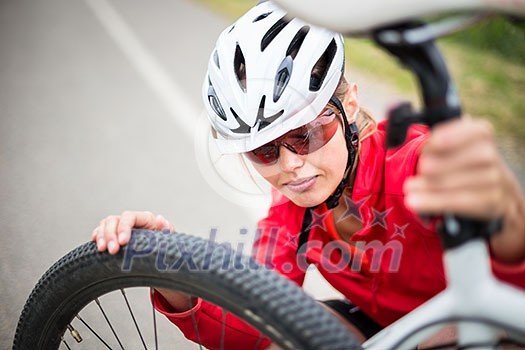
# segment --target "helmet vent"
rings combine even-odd
[[[310,91],[319,91],[322,85],[330,67],[334,59],[336,53],[337,47],[336,43],[333,38],[329,45],[312,69],[310,80]]]
[[[211,107],[218,117],[219,116],[222,120],[227,121],[227,118],[218,98],[214,89],[211,83],[211,81],[209,81],[208,94],[208,101]]]
[[[291,57],[294,60],[306,36],[310,29],[310,27],[308,26],[303,26],[298,32],[292,40],[287,50],[286,55]]]
[[[216,64],[217,68],[221,69],[220,68],[220,64],[217,50],[215,50],[213,56],[214,63]]]
[[[269,117],[264,117],[265,111],[265,103],[266,95],[263,95],[261,99],[261,100],[258,111],[256,125],[258,124],[258,129],[256,130],[260,131],[265,128],[272,124],[275,121],[284,114],[284,110],[282,110]]]
[[[232,113],[235,119],[239,124],[239,127],[235,129],[232,129],[231,131],[238,134],[249,134],[251,130],[251,127],[244,122],[238,115],[233,108],[229,108]]]
[[[275,38],[286,26],[290,21],[291,20],[285,17],[287,16],[284,16],[275,23],[268,31],[264,36],[261,42],[261,51],[264,51],[266,48]]]
[[[246,83],[246,68],[245,59],[242,51],[239,45],[237,45],[236,48],[234,59],[234,69],[239,85],[243,91],[245,93],[247,88]]]
[[[274,12],[272,11],[268,12],[267,12],[260,15],[253,20],[253,23],[257,22],[266,18],[272,13]]]
[[[275,79],[274,91],[273,96],[273,102],[277,102],[281,96],[289,82],[291,75],[293,67],[293,61],[292,56],[288,55],[281,63],[279,69],[278,67],[277,73]]]

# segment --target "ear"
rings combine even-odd
[[[358,88],[356,83],[349,83],[349,86],[346,92],[343,102],[347,115],[349,122],[353,122],[354,117],[359,109],[358,94]]]

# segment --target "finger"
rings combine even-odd
[[[144,212],[135,212],[135,220],[134,227],[139,228],[152,229],[156,229],[156,225],[155,220],[156,216],[151,212],[147,211],[142,211]]]
[[[463,171],[455,173],[450,172],[442,174],[442,176],[436,176],[432,177],[420,175],[407,179],[404,184],[404,193],[408,194],[412,192],[429,192],[452,191],[466,189],[473,191],[485,189],[491,187],[500,187],[503,180],[503,175],[496,167],[489,167],[487,168],[473,168]]]
[[[160,215],[157,215],[155,219],[156,223],[156,228],[154,229],[165,230],[170,230],[172,229],[172,225],[168,222],[168,220],[164,218],[165,217],[159,214]]]
[[[106,239],[104,236],[104,234],[101,229],[97,236],[97,248],[99,252],[101,252],[105,251],[108,247]]]
[[[118,227],[117,228],[117,233],[118,241],[120,245],[124,245],[128,243],[130,238],[132,228],[136,227],[135,226],[136,218],[139,213],[140,212],[126,211],[121,214]]]
[[[153,213],[149,212],[125,211],[127,212],[122,213],[117,230],[118,234],[118,241],[120,245],[128,244],[131,234],[131,230],[135,228],[156,229],[155,216]]]
[[[107,244],[106,239],[105,239],[103,230],[104,224],[104,219],[100,224],[95,230],[96,234],[96,242],[98,251],[102,252],[106,250],[107,248]]]
[[[503,206],[503,201],[501,201],[501,192],[497,190],[491,189],[473,191],[464,189],[462,190],[439,192],[414,192],[407,195],[405,199],[406,205],[413,210],[422,214],[431,214],[438,215],[447,212],[466,217],[488,219],[496,218],[500,216],[504,210]]]
[[[499,166],[500,158],[495,145],[489,141],[484,140],[479,142],[474,142],[461,148],[448,153],[432,152],[434,153],[423,153],[418,163],[417,170],[418,174],[434,178],[449,175],[453,175],[473,169],[476,169]]]
[[[460,148],[471,143],[477,139],[493,141],[493,129],[490,123],[484,120],[467,118],[463,118],[439,124],[432,129],[432,133],[430,138],[424,148],[436,152],[449,152],[452,150]]]
[[[116,254],[120,247],[117,236],[117,229],[120,218],[117,216],[110,216],[104,220],[104,225],[103,230],[105,239],[107,243],[107,249],[110,254]]]
[[[99,227],[97,226],[92,232],[91,236],[91,240],[96,242],[98,234]]]

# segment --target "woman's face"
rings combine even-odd
[[[275,164],[267,165],[253,164],[258,173],[262,176],[274,187],[297,205],[303,207],[309,207],[318,205],[325,201],[335,190],[343,178],[348,156],[341,118],[338,114],[338,124],[336,133],[325,145],[310,154],[302,155],[293,152],[282,145],[279,148],[279,158]],[[348,98],[344,97],[343,104],[348,115],[352,116],[357,107],[348,103]]]
[[[294,153],[283,146],[280,146],[279,153],[279,158],[276,164],[270,165],[265,165],[253,164],[258,173],[262,176],[274,187],[297,205],[303,207],[309,207],[317,205],[325,201],[335,190],[337,186],[343,178],[347,159],[347,151],[341,125],[339,125],[336,133],[328,143],[316,151],[306,155],[301,155]]]

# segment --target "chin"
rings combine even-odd
[[[302,207],[314,207],[323,203],[329,196],[329,194],[325,195],[321,194],[309,193],[303,193],[299,194],[295,193],[286,193],[285,196],[291,200],[295,205]]]

